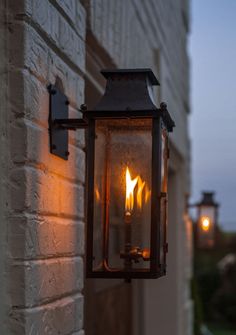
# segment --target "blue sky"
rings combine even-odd
[[[227,229],[236,229],[236,0],[192,0],[191,11],[190,55],[191,63],[191,106],[192,112],[190,122],[190,134],[192,142],[192,175],[193,179],[192,188],[192,201],[198,201],[202,190],[216,190],[216,200],[220,203],[220,223]]]

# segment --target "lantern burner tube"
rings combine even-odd
[[[131,214],[128,210],[125,214],[125,253],[124,253],[122,258],[124,258],[124,266],[126,271],[129,271],[132,267],[132,258],[130,257],[131,249],[132,251],[131,240],[132,236],[131,225]]]
[[[131,227],[131,214],[128,210],[125,214],[125,220],[124,218],[125,224],[125,251],[120,254],[120,258],[124,259],[124,265],[125,271],[130,271],[132,268],[132,260],[136,263],[138,263],[141,257],[144,261],[149,261],[150,259],[150,254],[148,250],[147,252],[147,249],[142,250],[140,247],[133,247],[131,243],[132,234]]]

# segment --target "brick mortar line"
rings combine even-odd
[[[73,22],[66,13],[63,8],[52,0],[47,0],[49,4],[51,4],[53,7],[65,20],[77,36],[80,39],[85,42],[84,36],[81,35],[75,28]],[[25,13],[21,13],[15,14],[14,19],[14,20],[18,22],[23,21],[27,22],[27,20],[29,20],[41,27],[42,26],[37,23],[36,23],[33,17],[33,16],[28,15],[27,12],[23,12]],[[42,29],[42,30],[47,36],[48,32],[46,30]]]
[[[15,215],[13,214],[8,216],[9,219],[16,219],[23,218],[30,219],[41,220],[46,217],[51,217],[53,218],[62,220],[63,222],[61,222],[58,224],[64,225],[68,225],[68,223],[64,222],[66,219],[67,222],[68,220],[74,222],[71,224],[78,225],[83,225],[86,223],[82,220],[77,220],[70,219],[64,217],[58,216],[53,216],[47,215],[49,216],[45,216],[39,217],[41,216],[30,213],[25,213],[24,217],[23,215],[22,217],[22,213],[21,211],[20,215]]]
[[[12,259],[12,261],[11,265],[14,266],[30,265],[31,263],[44,265],[45,263],[50,264],[54,263],[54,261],[60,261],[64,260],[64,261],[68,262],[68,260],[74,261],[74,265],[76,260],[83,260],[83,255],[80,255],[76,256],[66,257],[64,256],[52,257],[36,259]]]
[[[11,172],[18,171],[16,170],[25,171],[31,171],[36,172],[38,171],[43,172],[43,175],[48,176],[54,176],[58,177],[59,181],[63,180],[65,181],[72,186],[80,186],[84,188],[85,183],[80,182],[82,181],[74,182],[74,180],[69,179],[66,177],[60,177],[61,175],[57,173],[52,172],[50,175],[49,170],[46,170],[40,167],[36,166],[32,164],[28,164],[30,161],[27,162],[19,163],[14,163],[15,166],[11,169]],[[44,166],[42,162],[42,164],[40,163],[41,166]]]
[[[25,117],[25,115],[18,117],[16,117],[16,120],[21,120],[25,121],[25,124],[30,126],[31,128],[35,128],[39,129],[43,131],[47,130],[48,132],[49,127],[49,123],[48,121],[44,122],[42,122],[38,119],[33,119]],[[17,107],[16,105],[12,104],[13,109],[14,108]],[[71,132],[73,133],[73,130],[68,130],[69,134]],[[78,129],[74,131],[75,132],[76,132],[83,129]],[[79,110],[76,110],[76,112],[81,113]],[[49,105],[48,107],[48,116],[49,114]],[[78,117],[78,119],[82,119],[82,117]],[[85,128],[84,128],[85,131],[87,129]]]
[[[38,119],[32,119],[28,118],[23,112],[19,115],[16,115],[15,118],[16,121],[21,120],[25,121],[25,124],[31,126],[32,128],[36,128],[41,130],[43,131],[47,131],[49,130],[49,126],[48,122],[42,122]],[[83,146],[75,146],[73,143],[76,141],[69,136],[69,141],[68,143],[76,148],[78,148],[84,151],[85,151],[85,147]],[[15,104],[11,104],[12,107],[18,109],[20,109]],[[78,129],[74,131],[77,132],[81,130],[87,130],[85,129]],[[73,130],[68,130],[70,135],[70,132],[74,133],[73,132]],[[78,119],[82,119],[82,117],[78,117]],[[75,110],[79,113],[80,113],[79,110]],[[69,117],[70,119],[70,116]]]
[[[12,310],[17,311],[29,311],[34,310],[32,311],[39,309],[37,310],[45,309],[48,305],[48,307],[52,307],[49,305],[55,305],[59,307],[63,304],[63,300],[65,300],[65,301],[69,298],[72,300],[78,298],[84,298],[83,294],[81,293],[82,291],[75,290],[77,291],[71,291],[71,293],[69,294],[63,294],[60,296],[54,299],[49,300],[41,303],[42,304],[37,304],[30,306],[21,306],[23,305],[16,306],[12,306]]]
[[[15,214],[27,215],[37,215],[43,217],[49,217],[53,218],[68,219],[76,220],[81,222],[81,221],[85,222],[85,216],[71,215],[66,215],[61,213],[57,214],[48,212],[38,211],[34,211],[30,212],[24,209],[22,210],[16,210],[12,211],[13,216],[15,212]]]
[[[85,187],[85,181],[83,182],[78,178],[71,178],[63,175],[59,173],[57,173],[51,169],[49,169],[46,167],[48,166],[43,163],[36,163],[30,160],[26,161],[28,162],[23,162],[17,163],[19,162],[14,162],[14,166],[11,170],[11,172],[14,172],[14,170],[18,170],[18,169],[26,167],[26,168],[30,168],[31,170],[43,172],[44,174],[48,174],[49,176],[53,176],[58,177],[59,181],[65,181],[73,185]],[[78,148],[76,147],[74,146],[74,148]]]
[[[9,66],[9,73],[13,74],[16,73],[21,73],[26,76],[29,75],[33,77],[45,88],[45,92],[46,91],[49,84],[52,84],[42,77],[37,75],[35,71],[32,71],[29,67],[25,65],[22,67],[18,67],[10,65]],[[69,106],[73,108],[73,110],[74,110],[82,115],[82,112],[74,101],[70,101],[70,102]],[[81,81],[84,80],[85,74],[83,75],[79,75],[77,74],[79,73],[75,72],[76,75],[80,77]],[[17,107],[16,105],[11,103],[13,107],[18,109],[18,105]],[[74,72],[75,71],[70,68],[70,70]],[[82,104],[84,101],[81,102],[81,103]],[[24,77],[23,80],[25,80]],[[68,66],[66,63],[65,64]]]
[[[35,22],[33,20],[29,19],[30,20],[25,20],[26,25],[27,24],[37,32],[38,34],[50,48],[52,51],[56,53],[58,57],[59,57],[75,72],[81,76],[84,77],[85,73],[86,70],[84,68],[84,71],[70,59],[66,53],[62,51],[60,46],[57,46],[51,38],[45,34],[44,30],[42,29],[40,25],[39,25]],[[81,40],[84,44],[86,42],[81,39]],[[85,63],[84,66],[85,68]]]
[[[65,254],[58,252],[56,257],[54,254],[54,256],[48,255],[44,257],[30,258],[20,258],[12,257],[10,258],[12,262],[11,264],[14,266],[14,265],[19,266],[24,264],[28,262],[37,263],[39,263],[41,260],[44,265],[45,263],[44,261],[50,260],[48,261],[56,260],[60,260],[58,261],[65,259],[63,260],[76,259],[82,259],[83,261],[84,254],[84,250],[83,253],[76,254],[76,253],[69,254],[63,253]]]
[[[49,128],[49,126],[48,121],[44,122],[43,122],[38,119],[34,119],[26,117],[26,116],[23,112],[19,115],[15,115],[15,121],[20,120],[24,120],[28,123],[32,125],[33,126],[31,127],[36,126],[42,130],[48,130]],[[11,103],[12,108],[20,110],[18,109],[20,108],[16,105]],[[81,113],[78,109],[74,108],[75,111],[79,113]],[[75,130],[77,132],[84,129],[79,129]],[[68,130],[70,134],[71,131],[73,134],[73,130]],[[78,119],[82,119],[83,118],[78,116]],[[71,117],[69,114],[69,118]],[[86,130],[85,127],[84,130]],[[82,146],[81,149],[83,148]]]

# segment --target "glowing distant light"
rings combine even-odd
[[[201,224],[202,230],[207,232],[209,230],[210,226],[210,219],[207,217],[203,217],[201,221]]]

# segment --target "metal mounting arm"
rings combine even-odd
[[[83,119],[55,119],[53,122],[53,126],[56,128],[71,130],[82,129],[86,128],[88,126],[87,122]]]

